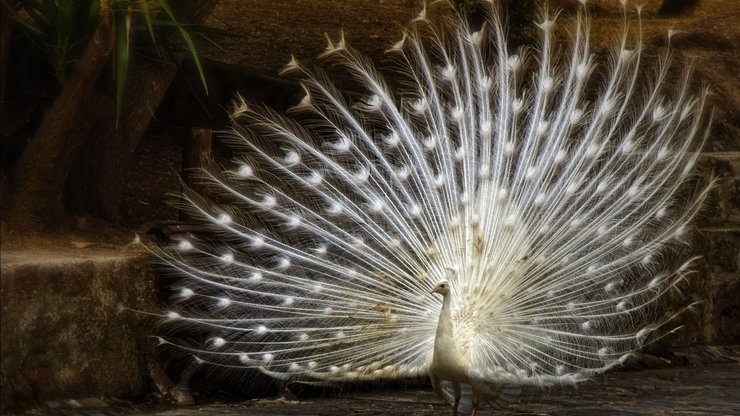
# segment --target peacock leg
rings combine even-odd
[[[453,387],[454,395],[453,416],[457,416],[458,414],[458,410],[459,404],[461,397],[461,390],[460,385],[457,381],[452,383]]]
[[[472,391],[472,407],[471,416],[476,416],[479,403],[479,396],[477,391],[473,386]]]
[[[440,387],[439,381],[435,375],[429,371],[429,375],[432,386],[435,393],[440,397],[444,398],[444,396]]]

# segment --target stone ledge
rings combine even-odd
[[[152,323],[129,311],[121,311],[121,306],[145,311],[155,304],[152,270],[145,254],[137,250],[76,249],[3,250],[0,283],[0,301],[2,305],[0,345],[3,351],[0,365],[0,410],[5,411],[52,398],[79,395],[97,395],[127,397],[144,394],[148,390],[147,351],[147,337],[153,333]]]

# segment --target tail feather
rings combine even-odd
[[[646,78],[640,25],[635,41],[630,40],[628,24],[607,64],[600,67],[589,47],[589,16],[583,9],[572,17],[569,48],[561,49],[554,37],[556,15],[542,12],[539,44],[532,50],[510,51],[501,15],[493,6],[485,24],[475,32],[462,20],[438,26],[421,15],[388,52],[394,64],[392,85],[342,38],[330,43],[322,58],[337,64],[353,79],[361,97],[349,99],[318,69],[308,69],[292,59],[285,71],[301,74],[305,98],[286,116],[261,106],[238,105],[233,129],[224,139],[237,154],[233,170],[206,169],[201,177],[209,199],[186,193],[181,202],[192,216],[211,226],[216,239],[189,239],[158,255],[183,278],[166,322],[209,333],[201,347],[185,347],[205,362],[228,367],[251,367],[277,378],[308,381],[372,380],[424,375],[431,362],[441,301],[428,292],[440,279],[450,281],[451,311],[470,379],[490,397],[503,385],[547,385],[576,383],[620,364],[666,322],[657,317],[658,302],[683,277],[695,258],[673,268],[664,260],[679,247],[708,190],[684,201],[680,196],[690,179],[703,141],[705,93],[695,98],[689,92],[689,72],[669,86],[670,52],[664,54]]]

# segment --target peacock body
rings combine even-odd
[[[452,403],[456,412],[474,412],[480,402],[496,402],[521,386],[572,385],[620,364],[671,319],[660,312],[659,301],[689,272],[692,259],[676,265],[665,261],[681,244],[707,190],[687,199],[682,192],[690,180],[704,136],[703,97],[689,94],[688,72],[668,86],[669,54],[646,67],[640,35],[630,42],[628,23],[612,54],[599,65],[589,48],[589,18],[584,7],[571,18],[569,46],[554,42],[554,15],[542,11],[539,45],[531,49],[509,50],[501,12],[493,5],[482,28],[474,30],[460,17],[432,24],[423,11],[388,53],[394,64],[387,79],[343,41],[330,42],[323,56],[350,75],[358,92],[353,98],[341,93],[320,69],[309,69],[292,59],[284,71],[301,74],[305,96],[289,117],[260,106],[236,105],[234,128],[225,139],[238,156],[232,169],[205,169],[201,175],[208,198],[189,192],[180,201],[192,216],[207,225],[214,239],[189,238],[159,255],[181,278],[166,323],[204,335],[202,345],[163,338],[162,343],[180,346],[203,362],[232,369],[250,368],[279,379],[324,383],[430,376],[435,389]]]

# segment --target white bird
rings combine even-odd
[[[225,139],[237,155],[232,169],[206,169],[202,174],[208,199],[188,191],[180,204],[211,230],[211,239],[192,237],[159,255],[181,278],[165,324],[187,330],[201,345],[162,336],[161,343],[179,346],[202,362],[234,371],[251,368],[278,379],[320,383],[350,382],[430,376],[434,389],[452,404],[455,414],[475,412],[480,403],[506,401],[522,386],[572,385],[621,364],[671,320],[661,313],[660,300],[690,273],[692,258],[673,268],[666,260],[680,249],[709,188],[686,196],[706,134],[705,95],[690,95],[688,70],[676,82],[666,83],[671,53],[646,66],[640,29],[633,41],[626,18],[622,35],[609,57],[599,62],[589,47],[589,17],[584,7],[567,18],[571,42],[562,46],[555,41],[555,15],[542,11],[539,43],[532,49],[510,50],[499,6],[491,5],[484,25],[475,31],[459,16],[433,23],[424,10],[388,53],[394,65],[384,76],[343,40],[330,43],[322,56],[347,72],[360,96],[349,97],[338,90],[325,73],[291,60],[285,72],[300,73],[305,96],[287,117],[264,107],[238,103],[233,130]]]

